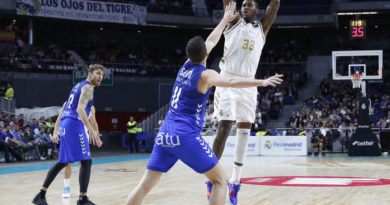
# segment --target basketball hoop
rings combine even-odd
[[[352,74],[351,73],[350,78],[352,82],[353,88],[360,88],[361,82],[362,82],[362,78],[363,74]]]

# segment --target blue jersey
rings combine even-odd
[[[176,123],[170,125],[176,127],[172,130],[177,130],[177,135],[184,133],[193,134],[198,136],[200,132],[203,125],[203,120],[205,112],[205,106],[209,95],[211,90],[210,90],[205,94],[200,93],[198,90],[198,85],[202,72],[207,69],[207,68],[199,64],[195,64],[189,61],[183,65],[179,71],[173,88],[169,111],[166,116],[166,123],[172,120]]]
[[[90,82],[86,81],[82,81],[82,82],[77,83],[72,89],[67,101],[65,105],[62,113],[61,120],[65,119],[66,118],[71,118],[80,120],[79,116],[77,112],[77,109],[82,88],[86,85],[90,85]],[[94,98],[88,103],[88,104],[85,109],[88,117],[90,114],[91,108],[93,104]]]

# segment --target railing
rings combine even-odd
[[[6,69],[15,71],[26,72],[41,72],[62,71],[67,73],[74,70],[78,70],[87,69],[87,66],[81,66],[75,61],[62,60],[44,59],[15,58],[4,57],[0,57],[0,65],[2,65],[2,69]],[[149,64],[142,64],[110,62],[94,61],[90,62],[85,62],[87,65],[92,64],[99,63],[110,69],[112,72],[119,73],[127,74],[148,75],[152,74],[157,75],[168,75],[177,74],[173,70],[178,70],[181,65],[173,66],[169,65]]]
[[[169,108],[169,103],[168,103],[157,111],[148,117],[143,121],[140,124],[144,132],[158,132],[159,127],[158,126],[158,122],[161,118],[161,116],[165,116]]]
[[[0,110],[2,110],[5,115],[9,115],[9,116],[14,114],[15,112],[15,104],[16,104],[15,100],[10,100],[0,99]]]
[[[347,134],[350,136],[349,134],[351,134],[355,133],[356,129],[357,128],[304,128],[305,132],[306,130],[307,135],[311,135],[312,134],[314,130],[318,129],[323,130],[330,131],[334,130],[341,131],[345,132],[346,130],[351,131]],[[275,130],[278,134],[282,136],[286,136],[286,132],[294,129],[298,131],[300,130],[297,128],[276,128]],[[380,128],[372,127],[371,130],[372,130],[374,134],[378,135],[381,131],[385,131],[389,130],[390,132],[390,128]]]

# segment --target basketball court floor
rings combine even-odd
[[[239,193],[239,204],[248,205],[323,205],[327,204],[332,205],[385,205],[390,204],[390,157],[355,157],[339,156],[313,157],[309,156],[293,157],[281,157],[247,156],[245,163],[245,168],[243,172],[244,182]],[[89,188],[89,196],[91,200],[100,205],[115,205],[124,204],[127,196],[136,185],[143,174],[149,155],[144,153],[137,155],[125,155],[95,158]],[[208,204],[206,197],[206,178],[202,175],[196,173],[179,161],[171,171],[164,175],[157,185],[145,199],[143,204],[175,205],[194,204]],[[23,205],[30,204],[33,197],[39,190],[48,170],[55,161],[18,164],[0,164],[0,176],[1,204]],[[78,192],[78,165],[74,164],[71,182],[71,198],[65,201],[60,197],[63,190],[63,172],[59,174],[48,191],[47,196],[48,203],[56,205],[67,204],[76,204]],[[224,155],[221,162],[229,178],[231,173],[233,157]]]

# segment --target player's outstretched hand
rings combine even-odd
[[[53,136],[51,140],[53,142],[58,144],[59,140],[59,133],[57,130],[53,132]]]
[[[266,87],[270,85],[274,87],[277,85],[281,84],[283,81],[282,77],[284,76],[280,74],[275,74],[275,75],[271,77],[266,79],[265,81],[264,79],[263,86],[264,87]]]
[[[230,22],[234,20],[237,16],[238,15],[239,15],[236,11],[236,2],[232,1],[226,6],[224,15],[223,20],[224,20],[228,22]]]

